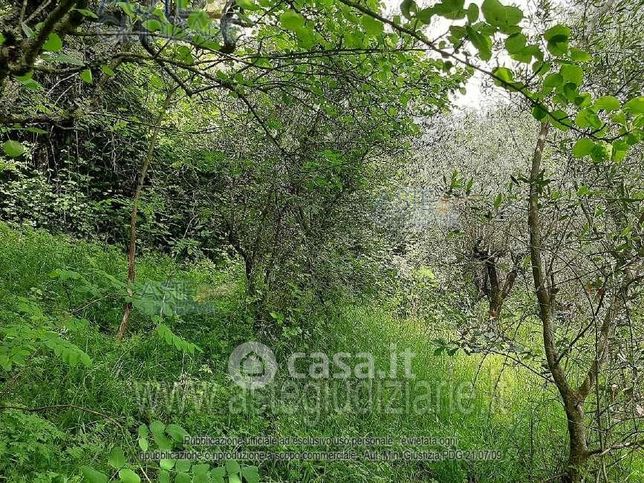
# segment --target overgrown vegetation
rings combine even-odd
[[[641,140],[643,126],[641,4],[619,0],[607,7],[583,0],[558,5],[546,0],[523,10],[494,0],[384,3],[371,0],[56,1],[0,0],[0,479],[7,481],[239,482],[272,481],[638,481],[644,479],[641,376],[643,357],[644,201]],[[454,108],[472,86],[490,101],[473,110]]]
[[[504,463],[479,462],[468,465],[447,461],[431,467],[421,463],[410,465],[358,462],[338,463],[274,464],[262,469],[263,479],[290,480],[384,479],[435,480],[463,479],[471,475],[505,481],[545,477],[552,468],[561,467],[562,461],[556,448],[565,443],[565,433],[557,422],[562,416],[553,391],[542,392],[542,381],[503,369],[503,359],[438,353],[428,339],[426,323],[432,323],[434,335],[450,336],[450,329],[438,312],[428,318],[391,316],[404,302],[382,305],[370,300],[339,300],[330,312],[309,323],[312,334],[290,338],[287,350],[372,352],[385,368],[391,342],[415,350],[414,371],[418,379],[433,381],[443,389],[432,394],[432,412],[413,415],[388,413],[384,405],[366,413],[350,389],[351,409],[342,414],[317,410],[325,403],[312,392],[303,401],[273,401],[268,409],[250,400],[239,411],[230,409],[229,399],[242,392],[222,371],[233,346],[254,336],[252,324],[239,309],[245,294],[239,264],[219,266],[201,262],[184,267],[157,255],[143,258],[140,263],[141,284],[161,285],[170,277],[207,290],[201,303],[210,308],[207,315],[201,310],[174,320],[169,327],[200,347],[191,355],[153,332],[156,322],[139,311],[136,326],[141,333],[118,344],[113,335],[120,320],[120,304],[102,300],[86,307],[88,286],[100,287],[101,281],[121,275],[126,268],[125,257],[116,251],[27,229],[12,230],[3,225],[2,249],[3,297],[3,341],[9,341],[4,325],[21,317],[22,337],[33,312],[46,313],[52,331],[63,336],[68,345],[90,357],[87,366],[30,340],[31,352],[19,363],[16,379],[6,380],[3,390],[3,474],[11,482],[28,473],[31,481],[48,481],[58,475],[76,477],[86,465],[110,475],[109,455],[115,447],[122,449],[131,469],[153,476],[156,464],[142,464],[137,460],[139,427],[159,421],[179,425],[191,434],[248,435],[265,431],[291,435],[377,435],[440,436],[457,438],[462,449],[494,447],[505,452]],[[193,399],[173,398],[171,390],[185,387]],[[465,393],[463,410],[458,410],[454,388]],[[395,409],[403,400],[403,393],[386,403]],[[327,333],[334,335],[322,345],[311,342]],[[101,277],[90,266],[94,264],[104,268]],[[27,402],[34,411],[19,410]],[[525,397],[537,391],[539,398]],[[199,395],[203,387],[210,392]]]

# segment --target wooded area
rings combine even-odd
[[[641,384],[644,367],[644,175],[642,153],[644,125],[644,6],[637,0],[523,0],[513,5],[494,0],[171,0],[0,0],[0,482],[387,482],[644,482],[644,401]]]

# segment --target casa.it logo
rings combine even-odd
[[[273,352],[269,347],[259,342],[251,341],[242,344],[236,347],[229,357],[228,366],[228,373],[236,384],[245,389],[256,389],[264,387],[272,381],[277,371],[278,366]]]

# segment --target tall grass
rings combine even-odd
[[[306,436],[392,436],[392,444],[377,450],[497,450],[503,455],[499,461],[406,461],[260,462],[260,472],[265,481],[500,481],[542,481],[558,473],[565,459],[566,436],[564,415],[555,393],[539,378],[498,357],[437,353],[432,340],[452,336],[449,321],[398,317],[386,303],[341,300],[315,320],[301,321],[308,328],[304,335],[267,342],[275,347],[280,368],[272,390],[268,387],[247,398],[225,373],[228,356],[236,345],[256,337],[245,314],[242,277],[236,265],[217,266],[204,262],[184,266],[168,257],[150,254],[140,258],[138,276],[141,281],[185,280],[203,287],[212,310],[206,313],[187,313],[171,327],[178,335],[198,345],[203,350],[192,356],[172,349],[152,333],[153,323],[145,314],[136,314],[131,335],[120,345],[113,338],[123,308],[121,299],[104,297],[97,300],[77,290],[72,282],[50,276],[57,268],[74,271],[93,281],[99,270],[123,280],[127,269],[123,253],[115,248],[71,240],[28,229],[14,229],[0,223],[0,309],[8,307],[17,296],[36,300],[46,313],[88,321],[79,331],[62,332],[92,357],[92,367],[69,367],[49,353],[34,353],[25,366],[0,378],[1,405],[53,408],[34,412],[0,410],[0,474],[8,481],[51,481],[58,475],[78,480],[83,463],[106,469],[106,455],[113,445],[121,445],[134,459],[137,451],[135,435],[138,425],[157,419],[179,423],[192,434]],[[290,393],[278,394],[275,389],[292,383],[285,368],[288,356],[294,352],[372,353],[378,371],[389,369],[392,344],[398,353],[408,350],[415,354],[412,366],[414,378],[395,377],[402,387],[377,388],[380,403],[361,381],[332,379],[311,385],[309,380],[295,382]],[[153,393],[154,404],[142,404],[139,383],[148,381],[169,387],[177,383],[203,403],[203,396],[195,388],[207,387],[208,404],[177,403]],[[442,445],[416,446],[399,443],[402,436],[453,437],[458,442]],[[336,400],[315,391],[318,386],[332,390]],[[417,409],[412,402],[423,395],[430,402]],[[286,446],[275,449],[299,449]]]
[[[545,387],[537,376],[532,377],[506,363],[499,357],[468,356],[462,353],[435,355],[436,348],[430,341],[438,336],[434,327],[442,325],[393,317],[390,310],[377,305],[355,306],[347,304],[339,309],[330,323],[333,333],[326,341],[307,347],[308,352],[319,350],[327,352],[371,353],[375,356],[377,370],[388,371],[392,344],[399,353],[407,349],[413,353],[413,380],[399,379],[401,391],[393,382],[394,391],[374,390],[378,394],[386,393],[387,405],[379,404],[368,397],[350,404],[348,411],[329,410],[318,412],[316,406],[307,412],[302,401],[298,411],[280,415],[276,423],[276,431],[282,434],[345,436],[394,436],[394,445],[388,449],[459,449],[464,450],[483,449],[498,450],[503,454],[500,461],[378,462],[331,463],[305,466],[290,465],[286,474],[296,474],[299,481],[474,481],[540,481],[552,475],[562,463],[566,437],[563,412],[553,391]],[[456,437],[458,444],[443,447],[437,446],[408,447],[395,441],[402,436]],[[413,400],[426,395],[429,386],[429,404],[414,405]]]

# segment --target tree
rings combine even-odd
[[[541,38],[547,47],[548,59],[538,44],[529,44],[529,38],[518,26],[524,14],[517,8],[504,6],[496,1],[485,1],[481,10],[486,22],[475,23],[480,11],[475,5],[464,8],[463,2],[445,2],[422,10],[412,0],[401,3],[402,17],[388,19],[363,4],[347,0],[342,2],[420,42],[443,57],[484,73],[508,90],[519,93],[532,108],[532,114],[542,125],[528,180],[530,188],[528,219],[530,238],[529,246],[536,294],[539,302],[543,337],[543,346],[549,371],[560,394],[567,414],[570,446],[566,477],[569,481],[581,481],[582,468],[591,454],[602,453],[606,450],[588,450],[583,405],[597,381],[599,371],[607,355],[609,341],[623,303],[629,298],[625,290],[641,277],[641,259],[636,248],[624,259],[617,263],[617,267],[629,267],[625,273],[619,268],[615,285],[611,287],[612,301],[605,310],[603,322],[597,325],[595,353],[580,386],[573,390],[561,364],[556,333],[552,321],[552,294],[556,289],[553,270],[543,268],[539,211],[539,192],[551,182],[542,171],[541,162],[549,125],[585,136],[577,140],[572,151],[574,156],[581,158],[591,155],[595,163],[620,163],[625,157],[629,147],[638,143],[641,138],[642,97],[636,97],[624,102],[613,96],[604,96],[594,101],[591,92],[582,92],[584,73],[583,64],[591,60],[590,55],[569,45],[572,30],[562,25],[556,25],[546,30]],[[482,60],[490,60],[492,52],[492,38],[499,33],[506,36],[504,45],[511,58],[521,64],[528,64],[535,58],[531,72],[520,68],[514,71],[507,67],[498,67],[492,71],[472,62],[467,55],[459,54],[466,42],[474,46]],[[430,40],[418,25],[428,24],[434,14],[453,19],[467,18],[467,25],[450,27],[452,50],[447,50],[447,42],[442,47]],[[631,211],[623,220],[622,233],[631,233],[640,218]],[[493,297],[494,306],[498,306],[499,297]],[[596,312],[592,318],[591,328],[597,320]],[[587,331],[583,331],[574,342],[578,342]],[[566,109],[577,110],[573,115]]]
[[[348,201],[372,175],[367,162],[394,155],[399,146],[396,137],[412,133],[414,116],[430,115],[446,105],[445,93],[476,71],[517,96],[542,127],[529,175],[511,180],[528,200],[528,243],[524,247],[530,254],[547,374],[559,391],[569,421],[570,451],[566,479],[578,481],[591,454],[605,454],[612,446],[605,445],[606,430],[600,407],[599,381],[620,327],[626,326],[632,287],[641,279],[641,196],[632,183],[629,153],[637,153],[641,142],[644,99],[635,93],[629,78],[619,90],[590,88],[584,73],[593,60],[589,53],[572,45],[573,29],[559,23],[536,35],[522,29],[523,11],[495,0],[466,6],[464,0],[446,0],[423,9],[414,0],[403,0],[399,16],[384,17],[377,1],[227,1],[219,12],[201,8],[184,9],[188,2],[166,2],[165,10],[147,2],[121,2],[107,6],[79,0],[64,0],[39,5],[30,1],[2,3],[5,20],[1,28],[0,79],[3,99],[21,98],[27,88],[37,92],[45,85],[58,86],[70,76],[98,88],[86,103],[93,107],[114,74],[135,71],[151,81],[162,77],[176,85],[185,111],[196,108],[201,100],[214,103],[213,111],[232,122],[223,130],[246,142],[244,119],[253,119],[253,129],[245,153],[259,156],[256,166],[234,146],[219,149],[225,168],[216,183],[228,195],[212,229],[243,259],[248,292],[253,304],[270,306],[269,295],[279,299],[292,276],[319,275],[322,258],[312,256],[329,242],[324,236],[333,230],[326,224],[350,221]],[[505,250],[489,249],[474,241],[472,251],[485,271],[480,289],[488,299],[487,320],[496,324],[506,306],[521,265],[521,252],[511,254],[505,277],[500,276]],[[75,125],[81,116],[75,98],[65,97],[63,109],[59,98],[22,109],[3,116],[7,131],[21,133],[24,126]],[[130,222],[130,281],[133,277],[138,207],[155,143],[161,136],[160,120],[153,128],[135,187]],[[578,295],[567,282],[571,275],[586,291],[591,317],[584,326],[575,316],[555,325],[556,301]],[[576,177],[555,182],[546,173],[567,174],[541,165],[548,159],[546,135],[551,126],[568,134],[556,140]],[[603,258],[589,277],[570,268],[576,250],[587,256],[589,265],[596,265],[593,248],[601,248]],[[597,402],[598,450],[589,445],[584,403]],[[437,16],[454,22],[445,39],[432,40],[426,28]],[[9,138],[2,146],[9,157],[20,158],[28,151],[18,139]],[[495,53],[504,55],[516,64],[488,66]],[[338,237],[332,240],[349,253],[363,250]],[[491,204],[494,212],[512,197],[500,192]],[[457,176],[451,178],[449,190],[468,189]],[[620,427],[617,433],[636,446],[635,434]],[[262,328],[266,311],[258,307],[253,316]],[[556,233],[543,233],[544,218],[557,228]],[[299,121],[290,126],[280,116],[285,113]],[[121,335],[129,319],[127,305]],[[208,199],[203,188],[198,201]],[[117,39],[108,45],[102,38]],[[281,323],[282,315],[270,315]],[[520,353],[532,357],[534,350]]]

